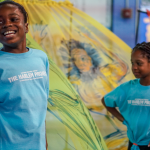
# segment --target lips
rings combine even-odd
[[[136,76],[139,76],[141,74],[138,72],[134,72],[132,73]]]
[[[12,36],[17,32],[14,30],[6,30],[8,31],[4,31],[3,30],[2,35],[6,37],[8,36]]]
[[[16,34],[17,31],[9,29],[10,30],[3,30],[2,34],[5,40],[10,40],[14,38]]]
[[[7,31],[2,34],[5,36],[12,34],[15,34],[17,32],[13,31]]]

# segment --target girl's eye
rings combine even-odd
[[[143,64],[138,62],[137,61],[137,65],[140,66]]]
[[[4,21],[0,20],[0,24],[4,23],[2,22]]]
[[[14,22],[18,20],[18,18],[12,18],[11,21]]]

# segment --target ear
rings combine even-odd
[[[28,33],[28,23],[25,23],[25,33]]]

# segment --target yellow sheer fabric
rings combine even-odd
[[[48,148],[54,150],[75,150],[73,149],[82,150],[107,150],[107,148],[103,139],[102,135],[100,134],[98,129],[89,112],[82,101],[77,92],[76,92],[71,84],[62,72],[55,64],[51,59],[52,58],[49,58],[50,68],[50,89],[48,103],[48,108],[46,124],[47,134]],[[27,37],[27,46],[33,48],[39,49],[43,50],[42,49],[28,34]]]
[[[116,120],[113,116],[108,113],[101,103],[101,98],[107,93],[122,83],[133,78],[130,68],[130,58],[131,48],[128,46],[121,40],[98,22],[83,12],[77,9],[68,1],[60,2],[46,1],[14,0],[23,5],[27,11],[29,16],[29,33],[30,37],[28,36],[27,44],[34,47],[38,43],[42,49],[46,52],[50,60],[50,95],[48,107],[49,111],[47,117],[47,132],[49,147],[51,149],[63,149],[67,150],[72,149],[91,149],[106,150],[105,144],[102,137],[103,136],[107,145],[110,150],[121,150],[126,149],[128,141],[126,135],[126,127]],[[74,86],[74,89],[61,72],[62,71]],[[82,101],[84,101],[85,105],[90,111],[91,115],[89,114]],[[34,46],[33,39],[37,42]],[[62,70],[60,71],[56,66],[57,65]],[[97,125],[102,135],[99,133]],[[55,65],[50,58],[57,64]],[[97,126],[95,125],[94,121],[96,122]],[[81,96],[82,102],[80,99]]]

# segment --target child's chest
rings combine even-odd
[[[9,84],[14,83],[23,82],[39,79],[44,77],[47,76],[46,72],[46,68],[42,60],[35,61],[33,60],[27,60],[23,59],[19,60],[12,59],[10,60],[0,61],[0,83],[3,84]]]
[[[146,87],[143,89],[137,86],[137,88],[130,88],[127,94],[123,105],[123,103],[121,104],[120,102],[120,107],[125,107],[129,109],[133,109],[134,108],[136,109],[142,107],[149,107],[150,109],[150,88],[146,88]]]

